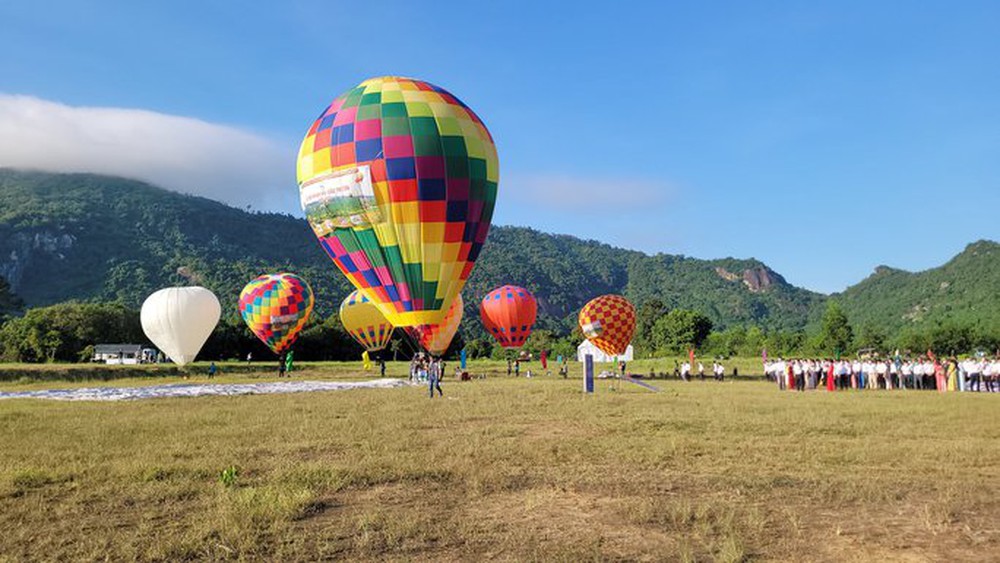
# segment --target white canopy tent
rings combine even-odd
[[[624,354],[620,356],[610,356],[601,351],[588,340],[586,340],[577,347],[577,361],[584,362],[584,357],[589,354],[593,356],[593,361],[599,363],[613,362],[619,360],[632,361],[634,352],[632,344],[628,346]]]

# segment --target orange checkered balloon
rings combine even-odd
[[[456,334],[462,319],[464,303],[460,293],[452,302],[442,322],[437,325],[422,325],[403,328],[424,350],[433,355],[438,356],[446,352]]]
[[[613,356],[624,354],[634,335],[636,324],[636,312],[634,306],[626,299],[619,295],[605,295],[596,298],[587,303],[582,309],[579,315],[579,325],[585,337],[604,353]]]

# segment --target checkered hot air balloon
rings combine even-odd
[[[390,342],[394,328],[374,304],[357,289],[346,297],[339,308],[339,315],[342,323],[350,335],[369,352],[383,350]]]
[[[464,303],[460,293],[455,298],[441,323],[437,325],[421,325],[403,328],[424,350],[433,355],[440,355],[447,351],[457,331],[462,319]]]
[[[480,305],[480,316],[485,327],[495,338],[503,348],[517,348],[523,345],[531,332],[537,316],[537,304],[533,295],[527,290],[521,287],[509,285],[505,285],[490,292],[485,296]]]
[[[312,124],[300,148],[297,170],[301,203],[307,218],[322,246],[343,274],[377,306],[394,326],[440,325],[447,308],[464,287],[487,236],[497,194],[498,158],[492,137],[479,117],[455,96],[440,87],[419,80],[396,77],[371,78],[336,98]]]
[[[634,335],[636,324],[636,312],[634,306],[624,297],[617,295],[605,295],[593,299],[584,306],[579,315],[579,325],[585,337],[600,350],[610,356],[616,356],[624,354]]]
[[[244,320],[253,333],[273,351],[279,355],[289,350],[307,321],[313,309],[314,299],[311,288],[302,278],[290,273],[280,273],[260,276],[246,285],[240,294],[239,309]]]

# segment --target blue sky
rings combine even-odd
[[[501,159],[501,182],[495,222],[581,236],[631,248],[701,257],[757,257],[796,284],[823,292],[839,291],[865,277],[880,263],[917,271],[940,264],[977,238],[1000,239],[1000,2],[659,2],[653,3],[439,2],[55,2],[0,5],[0,164],[127,173],[135,167],[153,171],[143,176],[173,188],[253,207],[296,212],[295,153],[308,125],[333,97],[367,77],[388,74],[416,76],[447,88],[476,110],[494,133]],[[52,129],[69,129],[60,145],[51,140]],[[120,159],[100,152],[101,146],[120,150]]]

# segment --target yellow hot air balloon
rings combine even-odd
[[[443,88],[420,80],[390,76],[369,79],[334,99],[310,127],[300,147],[297,170],[301,204],[308,221],[320,243],[341,272],[377,306],[395,327],[441,324],[449,305],[462,290],[479,256],[490,227],[499,181],[497,149],[482,120],[467,106]]]
[[[387,346],[391,339],[394,327],[387,321],[379,309],[363,294],[359,291],[355,290],[345,298],[340,307],[339,313],[342,324],[351,336],[369,352],[382,350]]]

